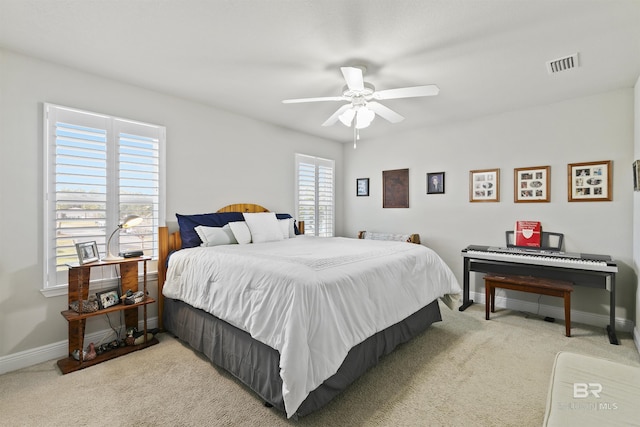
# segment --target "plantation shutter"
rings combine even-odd
[[[334,236],[335,187],[334,161],[300,154],[296,154],[296,209],[298,220],[305,221],[305,234],[327,237]]]
[[[158,126],[153,126],[121,121],[116,121],[119,154],[118,163],[119,180],[118,185],[118,210],[117,215],[121,219],[129,215],[137,215],[146,219],[140,226],[131,228],[119,233],[121,251],[140,250],[157,258],[157,231],[159,224],[160,165],[159,150],[160,136]]]
[[[77,262],[76,243],[95,241],[101,255],[107,254],[106,241],[125,216],[133,214],[140,216],[145,220],[138,226],[116,233],[112,241],[112,251],[142,250],[148,256],[157,256],[157,228],[161,219],[160,198],[161,190],[160,155],[164,140],[165,128],[49,104],[45,104],[45,177],[46,203],[45,216],[45,288],[67,284],[67,264]]]

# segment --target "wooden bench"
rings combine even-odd
[[[485,283],[486,301],[486,320],[490,320],[490,312],[495,312],[495,289],[499,288],[552,296],[561,297],[564,299],[566,334],[567,338],[571,336],[570,331],[571,327],[570,312],[571,304],[570,300],[574,285],[570,282],[537,277],[525,276],[507,276],[485,275],[484,279]]]

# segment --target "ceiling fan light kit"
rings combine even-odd
[[[330,126],[339,121],[347,127],[354,126],[354,149],[359,138],[359,130],[368,127],[377,115],[392,123],[398,123],[405,118],[376,100],[417,97],[432,96],[439,94],[439,88],[435,85],[408,87],[377,91],[373,85],[363,80],[363,73],[364,67],[341,67],[341,71],[347,84],[343,89],[342,96],[290,99],[281,101],[285,103],[297,103],[331,101],[347,101],[348,103],[340,106],[321,126]]]
[[[366,107],[366,105],[358,105],[351,108],[347,108],[338,118],[340,122],[349,128],[353,123],[356,129],[362,129],[368,127],[371,123],[375,117],[375,113]]]

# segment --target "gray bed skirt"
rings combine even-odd
[[[259,395],[262,399],[280,410],[285,411],[282,395],[282,381],[279,375],[279,355],[278,351],[254,339],[247,333],[202,310],[194,308],[181,301],[165,298],[163,319],[165,330],[171,333],[197,351],[202,353],[214,364],[226,370]],[[296,416],[304,416],[320,408],[326,404],[366,371],[377,364],[381,357],[391,352],[400,344],[408,341],[425,330],[433,323],[442,320],[437,300],[407,318],[368,338],[351,349],[338,371],[312,392],[300,406],[296,412]]]

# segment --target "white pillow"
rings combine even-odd
[[[261,213],[243,213],[245,221],[250,231],[253,243],[276,241],[283,240],[283,233],[274,212],[263,212]]]
[[[278,220],[282,233],[284,239],[288,239],[291,237],[295,237],[294,222],[293,218],[289,218],[285,219],[280,219]]]
[[[238,221],[236,222],[231,222],[227,225],[229,225],[234,236],[238,243],[239,244],[246,244],[251,243],[252,239],[251,233],[247,225],[244,221]]]
[[[228,223],[224,227],[211,227],[200,225],[195,227],[195,231],[203,242],[201,246],[213,246],[231,244],[236,244],[238,243]]]

